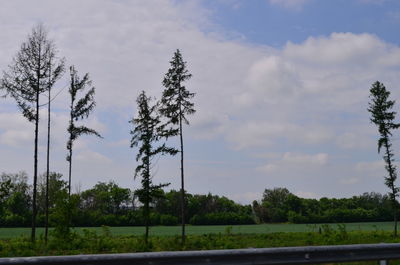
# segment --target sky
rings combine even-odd
[[[4,72],[35,25],[43,23],[57,48],[59,57],[65,57],[67,67],[73,64],[81,77],[88,72],[96,89],[96,109],[83,124],[98,130],[104,139],[82,136],[74,146],[72,188],[75,192],[90,188],[98,182],[113,181],[123,187],[138,189],[141,181],[134,178],[136,149],[130,147],[130,121],[136,114],[136,98],[142,90],[153,97],[160,98],[163,89],[162,80],[176,49],[180,50],[193,77],[184,84],[189,91],[196,93],[194,101],[197,112],[189,117],[190,125],[183,128],[185,149],[185,187],[188,192],[202,194],[211,193],[226,196],[240,203],[248,203],[261,199],[264,188],[285,187],[291,192],[303,198],[348,197],[372,191],[385,193],[389,190],[384,184],[385,170],[381,155],[377,153],[378,130],[369,121],[370,115],[367,111],[369,91],[372,83],[379,79],[392,92],[391,99],[400,100],[400,0],[338,0],[328,1],[306,0],[88,0],[43,0],[29,1],[0,1],[0,70]],[[33,176],[34,125],[23,118],[12,98],[0,99],[0,172],[15,173],[22,170]],[[68,71],[52,90],[59,94],[52,104],[51,170],[62,173],[67,180],[66,149],[69,99],[68,88]],[[159,156],[153,168],[153,183],[171,183],[168,189],[180,189],[180,157]],[[46,110],[44,106],[40,113],[39,174],[46,171]],[[400,156],[399,131],[393,134],[393,146],[396,158]],[[177,147],[177,139],[172,139],[169,144]],[[398,112],[400,102],[394,108]]]

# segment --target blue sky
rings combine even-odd
[[[96,182],[113,180],[124,187],[137,188],[141,182],[133,180],[136,150],[129,148],[131,126],[128,122],[136,112],[135,99],[142,90],[159,99],[163,88],[161,83],[174,51],[179,47],[193,77],[185,86],[196,94],[195,101],[197,113],[190,118],[191,125],[185,127],[186,187],[190,193],[213,193],[227,196],[244,204],[260,198],[264,188],[284,187],[301,197],[347,197],[371,191],[386,192],[383,177],[385,173],[383,162],[376,149],[377,130],[369,121],[367,110],[369,87],[376,80],[382,81],[392,93],[393,99],[399,100],[400,66],[400,2],[386,0],[343,0],[328,1],[306,0],[192,0],[186,1],[152,0],[147,1],[65,0],[56,1],[40,0],[34,3],[17,0],[0,3],[0,70],[6,70],[21,43],[37,22],[44,23],[61,56],[66,58],[68,66],[74,64],[80,75],[89,72],[96,90],[97,107],[87,124],[101,132],[105,139],[82,137],[76,144],[74,153],[73,186],[76,191],[92,187]],[[33,125],[24,120],[10,98],[0,102],[0,172],[16,172],[23,170],[33,175]],[[67,176],[66,149],[66,130],[68,118],[68,94],[65,88],[54,102],[51,169]],[[171,189],[179,189],[179,158],[160,157],[154,168],[154,182],[171,182]],[[44,108],[41,112],[39,171],[45,171],[46,113]],[[400,155],[399,133],[393,134],[396,157]],[[54,88],[58,91],[68,85],[68,73]]]
[[[399,44],[399,36],[395,33],[398,28],[400,3],[396,1],[364,1],[360,0],[350,1],[346,0],[320,1],[312,0],[304,1],[263,1],[203,1],[206,7],[211,10],[211,17],[214,22],[225,29],[241,34],[248,42],[279,47],[285,45],[287,41],[298,43],[306,40],[309,36],[328,35],[333,32],[372,33],[389,42]]]

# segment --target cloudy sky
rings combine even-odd
[[[5,70],[35,24],[44,23],[61,56],[65,57],[68,66],[73,64],[79,74],[89,73],[96,89],[97,108],[86,123],[100,132],[105,138],[83,137],[76,142],[74,151],[73,190],[89,188],[99,181],[113,180],[124,187],[137,188],[141,182],[133,180],[136,150],[129,147],[131,124],[127,123],[136,113],[135,100],[141,90],[159,98],[163,89],[161,82],[175,50],[179,47],[193,77],[185,86],[195,94],[196,114],[190,117],[191,125],[185,127],[186,189],[191,193],[213,193],[227,196],[243,204],[260,198],[264,188],[285,187],[299,196],[309,198],[354,196],[368,191],[387,192],[383,178],[385,174],[381,157],[377,152],[377,130],[370,122],[367,110],[369,89],[374,81],[381,80],[391,92],[394,99],[400,100],[400,2],[396,0],[342,0],[328,1],[306,0],[190,0],[186,1],[152,0],[42,0],[30,1],[15,0],[0,2],[0,69]],[[34,126],[23,118],[11,99],[0,99],[0,172],[14,173],[23,170],[32,176]],[[53,89],[61,92],[54,102],[51,154],[51,170],[67,174],[66,150],[68,111],[68,73]],[[160,157],[154,169],[154,182],[171,182],[170,188],[179,189],[179,158]],[[39,172],[45,171],[46,129],[46,110],[42,109],[40,131]],[[400,157],[399,131],[393,137],[396,156]]]

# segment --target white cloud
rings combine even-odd
[[[266,173],[270,173],[276,171],[278,168],[279,167],[275,164],[269,164],[271,163],[258,167],[257,168],[258,171]]]
[[[107,143],[108,146],[113,147],[126,147],[130,146],[130,139],[120,139],[122,140],[115,141],[111,141]]]
[[[229,123],[229,118],[227,114],[221,113],[217,113],[206,110],[201,110],[201,109],[196,112],[196,115],[191,123],[196,129],[192,131],[193,136],[200,139],[210,139],[214,138],[219,135],[223,134],[226,130],[225,126]]]
[[[250,203],[255,200],[260,200],[262,197],[262,192],[244,192],[246,193],[242,193],[232,194],[229,196],[229,198],[240,203],[241,203],[245,204]]]
[[[269,103],[271,101],[281,101],[286,99],[290,99],[295,95],[301,85],[301,81],[297,75],[295,67],[289,62],[278,56],[272,56],[262,59],[254,63],[249,70],[247,82],[250,88],[252,88],[252,95],[256,100],[260,96],[268,95],[268,97],[263,97],[265,103]],[[253,103],[253,101],[248,103]]]
[[[338,146],[344,149],[367,149],[377,143],[374,142],[369,138],[364,135],[361,136],[361,133],[351,132],[347,132],[342,134],[341,134],[336,137],[336,142]]]
[[[370,34],[337,33],[333,33],[328,37],[323,36],[319,37],[310,37],[304,42],[300,44],[295,44],[288,42],[284,51],[285,56],[294,60],[302,61],[305,63],[310,63],[325,64],[328,66],[332,65],[336,66],[341,65],[346,65],[346,68],[358,64],[367,60],[369,62],[375,59],[379,53],[387,53],[388,45],[375,36]]]
[[[258,147],[264,147],[274,145],[280,140],[284,139],[289,142],[295,143],[300,142],[304,144],[311,145],[320,144],[329,141],[333,135],[329,129],[324,128],[321,126],[311,126],[307,127],[298,125],[294,123],[282,121],[283,122],[268,122],[260,120],[254,120],[239,124],[233,125],[226,131],[227,139],[233,148],[237,150]]]
[[[366,162],[360,162],[356,163],[355,168],[356,171],[366,173],[375,174],[378,172],[382,174],[383,173],[385,169],[384,167],[385,165],[383,160],[376,160],[378,161]]]
[[[301,198],[318,199],[322,197],[313,192],[305,191],[297,191],[293,193],[295,194],[295,195]]]
[[[275,173],[281,173],[285,171],[290,171],[298,173],[302,171],[304,172],[312,168],[322,168],[328,164],[329,155],[325,153],[309,154],[285,152],[277,159],[270,159],[274,162],[269,162],[263,165],[256,168],[257,171],[268,174]]]
[[[285,162],[302,165],[306,166],[307,165],[316,165],[320,166],[321,165],[325,165],[328,161],[328,154],[324,153],[319,153],[314,155],[302,154],[297,154],[289,152],[288,152],[283,155],[282,161]]]
[[[98,164],[102,164],[106,163],[108,164],[112,162],[112,160],[104,155],[101,154],[93,151],[82,151],[76,155],[76,159],[85,163],[90,163],[95,165]]]
[[[0,144],[12,146],[24,146],[28,143],[33,142],[34,136],[34,126],[25,119],[21,114],[17,113],[13,113],[7,112],[9,113],[0,113]]]
[[[245,121],[238,122],[228,121],[232,126],[225,126],[227,139],[236,149],[251,148],[258,146],[270,146],[283,140],[290,142],[303,143],[304,145],[329,143],[336,138],[335,142],[340,148],[367,149],[373,144],[370,138],[371,127],[365,130],[368,117],[365,110],[368,98],[368,89],[373,81],[379,79],[389,86],[400,81],[395,69],[400,67],[400,60],[395,59],[400,55],[400,47],[384,42],[375,36],[368,34],[333,33],[329,36],[311,37],[299,44],[288,43],[281,52],[277,51],[270,51],[269,55],[256,60],[250,67],[246,75],[245,85],[241,93],[235,94],[232,100],[241,111],[240,117]],[[351,130],[340,132],[339,117],[343,117],[343,123],[346,116],[355,116],[352,122],[357,126],[348,126]],[[400,95],[397,91],[393,91],[394,97]],[[332,123],[330,118],[334,118],[338,122]]]
[[[360,182],[360,179],[357,177],[348,177],[350,178],[345,178],[340,180],[339,183],[345,185],[352,185],[356,184]]]
[[[5,130],[11,128],[21,130],[27,129],[27,127],[32,127],[26,118],[24,118],[21,114],[17,113],[12,113],[8,112],[10,113],[0,113],[0,129]]]
[[[32,132],[27,130],[14,130],[10,129],[12,130],[8,130],[0,135],[0,144],[8,145],[13,146],[26,146],[26,144],[31,143],[32,143],[34,136]]]

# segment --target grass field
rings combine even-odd
[[[383,243],[400,243],[400,237],[393,236],[391,223],[351,223],[353,224],[309,225],[277,224],[237,226],[188,226],[188,235],[184,245],[181,244],[180,227],[153,227],[147,244],[143,238],[144,227],[100,227],[87,229],[77,228],[76,233],[66,234],[53,234],[46,244],[41,234],[44,230],[39,228],[37,240],[33,243],[29,238],[30,228],[18,228],[0,229],[0,235],[4,238],[0,238],[0,257],[43,256],[89,254],[123,253],[193,250],[230,249],[261,248],[300,246],[338,245]],[[376,264],[375,261],[367,264]]]
[[[214,233],[225,233],[229,230],[233,234],[261,234],[279,232],[318,232],[319,228],[323,224],[262,224],[258,225],[245,225],[223,226],[186,226],[187,235],[198,235]],[[346,223],[345,225],[346,231],[393,231],[393,222],[367,222],[365,223]],[[165,236],[180,235],[181,231],[181,226],[156,226],[150,228],[150,235],[159,236]],[[29,228],[0,228],[0,239],[13,238],[21,236],[29,236],[31,229]],[[136,235],[142,235],[144,232],[144,227],[110,227],[111,234],[115,236]],[[93,230],[97,232],[101,232],[101,227],[91,227],[89,228],[74,228],[78,233],[85,229]],[[39,235],[44,233],[44,228],[38,228],[37,233]],[[333,229],[337,229],[337,224],[328,224]]]

